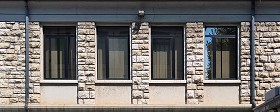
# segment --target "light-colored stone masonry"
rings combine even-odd
[[[9,104],[24,103],[25,91],[24,89],[25,83],[25,24],[22,22],[0,22],[0,104]],[[276,86],[280,86],[280,22],[256,22],[255,25],[256,65],[255,69],[256,75],[256,100],[259,105],[264,101],[264,93]],[[144,22],[142,23],[132,23],[132,38],[131,42],[132,66],[132,78],[133,83],[132,88],[132,104],[149,104],[149,97],[150,63],[150,38],[149,23]],[[77,48],[78,56],[78,104],[95,104],[95,65],[96,67],[95,54],[96,41],[95,32],[95,22],[78,22],[77,28],[78,50]],[[198,104],[203,101],[204,94],[208,94],[203,92],[203,45],[203,22],[186,23],[186,77],[187,83],[186,88],[186,104]],[[40,42],[41,34],[39,22],[30,22],[30,69],[30,103],[40,103],[40,80],[42,75],[40,71],[40,62],[41,44]],[[248,104],[250,99],[250,45],[250,26],[249,22],[241,22],[240,51],[240,67],[241,89],[240,94],[241,104]]]
[[[30,63],[29,66],[30,74],[29,78],[30,82],[29,81],[30,91],[29,89],[30,97],[30,102],[33,103],[40,103],[40,82],[41,78],[40,77],[42,76],[40,70],[41,59],[40,55],[41,51],[40,46],[43,45],[39,42],[41,42],[41,34],[39,22],[30,22],[29,25],[29,62]]]
[[[150,63],[149,65],[150,57],[150,51],[149,53],[150,44],[149,39],[150,35],[149,28],[149,23],[145,22],[141,23],[138,23],[134,22],[136,23],[132,23],[132,38],[131,43],[132,53],[132,82],[133,80],[132,89],[132,104],[148,104],[149,102],[149,87],[150,71],[149,73],[150,67]]]
[[[264,102],[264,94],[272,88],[276,86],[280,86],[280,30],[280,22],[256,22],[255,25],[255,76],[256,74],[255,81],[256,99],[255,99],[257,104],[260,104]],[[250,23],[248,22],[242,22],[241,25],[241,57],[240,55],[241,63],[241,82],[242,80],[241,89],[241,103],[249,103],[250,98],[250,72],[249,74],[250,68]]]
[[[25,23],[21,22],[0,22],[0,80],[0,104],[7,104],[24,103],[25,97]],[[31,22],[30,25],[29,35],[30,47],[30,55],[29,59],[30,65],[30,90],[29,88],[30,96],[30,103],[40,103],[40,82],[39,84],[40,78],[40,27],[38,22]]]
[[[203,90],[203,81],[204,77],[203,72],[203,61],[204,63],[203,52],[204,54],[203,47],[204,46],[203,41],[204,34],[203,27],[203,23],[201,22],[195,22],[193,23],[187,23],[186,26],[186,52],[186,78],[187,82],[186,91],[186,104],[199,104],[199,102],[203,102],[204,93]]]
[[[77,28],[78,40],[78,44],[77,42],[78,50],[77,48],[78,54],[78,103],[81,104],[95,104],[95,73],[96,67],[95,69],[96,64],[95,57],[96,50],[95,49],[96,45],[95,28],[96,30],[95,23],[93,22],[78,22]]]

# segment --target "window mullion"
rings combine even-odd
[[[70,36],[69,35],[67,39],[66,37],[66,41],[64,46],[65,50],[64,49],[65,53],[65,61],[66,59],[65,64],[65,70],[64,68],[65,72],[65,77],[63,78],[68,79],[69,73],[69,65],[68,67],[69,63],[69,52],[70,46],[69,48],[70,40],[69,42],[70,38],[69,40]]]
[[[57,72],[58,78],[62,78],[59,76],[61,75],[60,72],[60,45],[59,41],[60,43],[60,38],[56,38],[56,42],[57,54]]]
[[[106,66],[106,72],[105,70],[106,79],[109,79],[109,37],[106,36],[105,41],[105,51],[106,53],[105,54],[106,58],[105,56],[106,60],[105,59]]]
[[[51,69],[52,71],[51,66],[51,38],[49,38],[49,44],[48,42],[49,46],[49,61],[48,59],[49,63],[49,78],[52,78],[52,74]]]
[[[172,51],[171,49],[172,53],[171,51],[172,55],[172,63],[171,61],[172,65],[172,79],[176,79],[175,76],[175,53],[174,42],[174,38],[175,37],[171,38],[171,45]]]
[[[223,57],[222,58],[223,53],[223,39],[221,39],[220,43],[221,49],[220,47],[221,52],[220,50],[221,54],[221,60],[220,58],[221,62],[221,68],[219,69],[221,69],[220,73],[222,73],[220,75],[222,80],[223,76],[223,72],[222,71],[223,65],[222,67],[223,63],[223,59],[222,61]]]

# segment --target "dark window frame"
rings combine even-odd
[[[217,52],[216,47],[217,44],[212,45],[215,47],[212,48],[213,52],[213,68],[211,69],[213,72],[212,71],[213,77],[205,80],[238,80],[238,54],[239,56],[238,51],[238,26],[205,26],[205,30],[209,27],[226,28],[234,28],[236,31],[235,35],[229,34],[230,35],[223,34],[225,35],[208,35],[204,34],[206,39],[206,37],[209,38],[209,37],[212,38],[213,43],[214,43],[218,42],[216,41],[217,37],[219,39],[224,39],[233,38],[235,39],[234,44],[235,42],[235,48],[234,46],[237,55],[235,55],[235,57],[236,61],[234,62],[236,66],[235,70],[236,70],[235,78],[223,78],[222,69],[221,70],[221,78],[216,78],[217,76],[216,71],[217,73],[216,68],[216,50]],[[204,71],[206,68],[207,67],[204,67]],[[221,62],[221,66],[223,65]],[[204,44],[205,45],[207,43],[204,43]],[[204,58],[206,56],[205,54]],[[205,41],[205,39],[203,40]],[[206,73],[205,71],[204,73]],[[221,58],[222,60],[222,57]]]
[[[98,35],[98,29],[97,32],[97,50],[96,52],[98,53],[98,45],[99,41],[98,38],[106,38],[105,39],[105,49],[104,49],[106,53],[105,54],[106,56],[105,57],[106,63],[105,63],[106,68],[104,72],[105,72],[105,78],[101,79],[98,78],[98,76],[97,76],[97,80],[130,80],[131,76],[130,77],[131,72],[130,68],[131,66],[130,55],[131,57],[130,52],[130,27],[128,26],[97,26],[97,29],[101,27],[110,27],[108,28],[117,27],[127,27],[128,34],[127,37],[121,36],[110,36],[102,37],[105,35],[99,36]],[[128,59],[127,57],[128,63],[128,68],[126,69],[128,69],[127,73],[128,71],[128,76],[124,78],[109,78],[110,73],[109,68],[109,39],[112,38],[123,38],[127,39],[128,57],[127,55]],[[104,75],[102,74],[96,74],[99,75]],[[98,59],[98,55],[97,56],[97,61]],[[98,60],[97,63],[98,64]],[[98,67],[98,65],[96,66]]]
[[[184,80],[185,76],[184,75],[184,69],[185,71],[184,66],[185,64],[183,63],[181,67],[182,71],[183,69],[182,75],[182,79],[176,79],[175,70],[176,70],[175,67],[175,38],[182,38],[182,43],[181,41],[182,47],[181,45],[182,51],[181,50],[182,54],[181,57],[183,60],[184,62],[184,56],[185,52],[184,47],[184,32],[185,28],[183,26],[152,26],[151,29],[152,29],[151,32],[153,29],[153,27],[160,27],[164,28],[168,27],[170,28],[175,27],[179,28],[180,27],[182,28],[182,33],[181,37],[170,36],[162,35],[155,35],[151,34],[151,58],[150,56],[151,60],[151,79],[154,80]],[[171,74],[168,74],[167,78],[159,78],[154,78],[153,71],[153,62],[154,58],[153,60],[154,43],[153,45],[154,39],[167,39],[171,40],[172,54],[171,54],[172,56],[171,62],[171,66],[170,64],[172,71],[171,69]],[[168,78],[169,77],[171,76],[171,78]]]
[[[43,68],[44,80],[76,80],[77,78],[77,46],[76,38],[77,40],[76,31],[76,26],[43,26],[43,31],[45,29],[53,27],[54,28],[68,28],[73,27],[71,28],[75,29],[75,32],[71,34],[45,34],[44,31],[43,32],[43,51],[43,58],[44,56],[43,63]],[[51,53],[49,53],[49,74],[47,74],[46,73],[46,55],[45,51],[48,49],[44,46],[46,46],[46,41],[47,37],[49,40],[47,44],[49,45],[49,51],[51,48],[51,40],[52,38],[60,40],[66,39],[67,42],[65,43],[64,48],[66,54],[64,55],[63,59],[65,63],[65,69],[62,71],[65,73],[61,75],[66,76],[63,78],[60,77],[61,74],[58,74],[58,78],[52,78],[51,71]],[[70,75],[68,69],[69,71],[69,66],[68,66],[70,62],[68,55],[70,50],[70,46],[71,40],[70,38],[74,38],[74,43],[73,41],[75,47],[74,52],[74,57],[75,59],[74,64],[75,62],[74,68],[76,68],[72,70],[74,70],[74,74],[71,75],[73,75],[72,78],[69,78]],[[59,43],[57,42],[54,44],[59,45]],[[58,37],[60,36],[68,36],[66,37]],[[60,54],[58,52],[58,58]],[[58,66],[58,69],[60,69],[60,66]],[[50,77],[48,79],[47,75]],[[53,36],[55,37],[50,37]],[[59,60],[58,62],[60,62]]]

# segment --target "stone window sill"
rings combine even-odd
[[[150,80],[149,83],[156,83],[154,84],[159,83],[164,83],[171,84],[175,84],[178,83],[176,84],[182,83],[186,83],[186,80]]]
[[[241,80],[204,80],[203,83],[210,83],[208,84],[215,83],[219,83],[224,84],[222,83],[227,84],[240,84],[241,82]]]
[[[78,83],[78,80],[41,80],[40,83],[49,84],[59,84],[64,83],[69,84],[67,83],[73,84]]]
[[[95,83],[132,83],[132,80],[96,80]]]

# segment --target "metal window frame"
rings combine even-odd
[[[43,45],[43,73],[44,77],[43,75],[44,80],[76,80],[77,78],[77,75],[75,74],[76,76],[71,79],[68,78],[70,77],[67,77],[71,74],[68,74],[68,70],[69,58],[67,54],[68,54],[69,50],[69,45],[70,39],[68,38],[72,38],[73,35],[74,40],[78,39],[77,38],[76,33],[78,32],[76,32],[72,34],[44,34],[43,32],[43,39],[42,39],[44,44]],[[64,48],[66,52],[66,57],[64,57],[65,63],[66,63],[65,66],[66,69],[64,71],[64,76],[65,76],[64,78],[60,78],[60,76],[61,74],[58,75],[58,78],[53,78],[52,79],[51,74],[49,74],[49,78],[47,78],[46,70],[45,68],[46,64],[45,59],[46,61],[45,50],[46,52],[46,47],[44,47],[45,45],[45,39],[47,38],[51,39],[52,38],[66,38],[67,42],[65,46],[64,44]],[[75,73],[77,72],[77,43],[76,41],[74,42],[75,50],[75,59],[76,57],[75,62],[76,66],[75,67]],[[76,30],[76,26],[67,26],[69,25],[63,26],[57,25],[55,26],[51,25],[49,26],[45,26],[41,27],[44,29],[44,27],[71,27],[75,28],[75,32]],[[68,36],[66,37],[45,37],[48,36],[62,36],[60,35]],[[49,47],[51,47],[51,41],[49,41]],[[51,56],[50,56],[49,63],[50,61],[51,62]],[[52,64],[50,62],[49,64],[50,67],[51,65]],[[51,68],[49,72],[50,73],[51,73]],[[56,44],[58,44],[57,41]],[[50,55],[51,55],[51,53],[49,54]],[[58,68],[59,70],[59,67]]]
[[[174,53],[175,49],[175,38],[176,38],[178,37],[171,36],[161,35],[157,35],[155,36],[151,34],[151,41],[150,39],[151,44],[151,48],[150,52],[151,56],[150,60],[151,66],[151,80],[185,80],[185,64],[186,63],[181,64],[184,66],[181,67],[183,71],[182,76],[183,74],[182,79],[176,79],[175,74],[175,51]],[[153,73],[153,52],[152,54],[153,50],[153,39],[156,38],[164,38],[162,39],[167,38],[171,38],[172,56],[171,72],[170,76],[172,77],[170,79],[166,78],[154,78]],[[182,53],[183,55],[184,54],[183,56],[182,54],[182,59],[183,59],[185,63],[185,39],[184,37],[185,33],[185,28],[184,26],[174,25],[159,25],[157,26],[151,26],[150,29],[151,29],[150,31],[152,34],[152,30],[153,28],[151,27],[164,27],[162,28],[168,27],[172,28],[173,27],[181,27],[182,29],[182,36],[181,34],[182,42]]]
[[[130,40],[131,36],[129,35],[131,35],[131,31],[129,30],[131,30],[130,26],[126,26],[110,25],[112,26],[105,24],[106,25],[102,24],[105,26],[97,26],[96,29],[96,34],[98,33],[97,29],[99,28],[97,27],[127,27],[128,33],[127,37],[119,36],[109,36],[103,37],[101,38],[105,38],[105,53],[106,51],[105,58],[106,62],[105,63],[106,65],[105,78],[101,79],[98,79],[98,76],[96,76],[97,78],[95,79],[100,80],[130,80],[131,78],[131,64],[132,66],[131,61],[131,51],[130,53],[131,49]],[[113,38],[111,37],[126,38],[127,38],[127,42],[128,54],[128,71],[129,69],[128,74],[128,76],[124,78],[109,78],[109,48],[108,50],[109,46],[109,38]],[[97,35],[96,38],[97,36],[96,43],[98,44],[98,38],[99,38],[101,37]],[[97,44],[96,50],[98,54],[98,46],[98,45]],[[97,64],[96,67],[98,67],[98,61],[97,62],[96,60]],[[96,71],[97,75],[99,75],[97,71]],[[96,55],[97,59],[98,60],[98,55],[97,56]],[[97,70],[99,69],[95,69]]]
[[[224,27],[235,28],[236,30],[236,34],[234,35],[205,35],[205,31],[204,33],[205,38],[208,37],[212,38],[212,41],[215,41],[213,42],[216,43],[216,39],[225,38],[235,38],[236,49],[236,53],[237,55],[235,56],[236,60],[235,62],[236,66],[236,68],[235,68],[237,72],[236,73],[236,78],[222,78],[223,75],[221,70],[221,78],[216,79],[217,74],[216,73],[216,44],[214,44],[214,47],[212,48],[213,52],[213,70],[212,68],[213,78],[211,79],[206,79],[209,80],[238,80],[239,78],[239,64],[240,66],[239,55],[239,27],[236,25],[208,25],[210,26],[205,26],[205,30],[208,28],[206,27]],[[205,69],[207,67],[204,67],[204,71]],[[205,55],[204,56],[205,58]],[[222,67],[222,64],[221,65]]]

